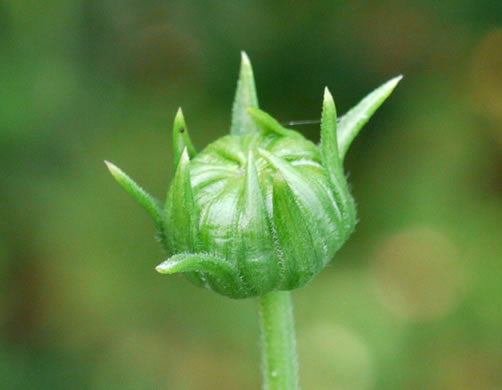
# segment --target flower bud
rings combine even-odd
[[[297,132],[286,128],[265,112],[259,109],[251,64],[243,52],[240,74],[233,109],[230,135],[220,138],[197,154],[190,140],[187,127],[181,109],[177,113],[174,123],[173,137],[176,172],[163,208],[124,173],[112,164],[107,163],[111,172],[121,185],[150,212],[158,226],[160,239],[170,258],[155,268],[161,273],[184,273],[193,283],[232,298],[243,298],[261,295],[274,290],[290,290],[303,286],[314,278],[328,263],[354,230],[356,219],[355,203],[350,193],[343,167],[344,157],[351,142],[369,118],[390,94],[402,77],[395,77],[371,93],[341,118],[337,119],[334,102],[329,90],[325,88],[321,124],[321,142],[317,146]]]

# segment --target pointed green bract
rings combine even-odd
[[[276,169],[281,171],[281,176],[288,181],[288,184],[296,188],[298,187],[308,187],[308,186],[303,179],[291,164],[290,164],[285,160],[277,156],[262,148],[257,148],[259,154]]]
[[[276,170],[281,172],[281,180],[286,180],[288,186],[294,189],[296,198],[301,200],[304,204],[309,205],[309,209],[314,209],[319,213],[323,213],[325,209],[323,203],[322,192],[325,192],[316,184],[316,178],[303,175],[293,166],[287,161],[263,149],[259,148],[258,151],[262,157],[266,159]],[[309,211],[307,215],[311,216],[312,215]]]
[[[194,254],[190,253],[181,253],[173,256],[154,268],[160,273],[165,274],[171,274],[185,272],[199,271],[229,278],[234,278],[236,274],[236,271],[234,267],[223,259],[211,255],[199,253]]]
[[[325,244],[330,247],[338,247],[339,237],[338,217],[339,213],[336,205],[330,199],[327,189],[319,183],[319,176],[325,176],[321,171],[316,173],[312,171],[307,174],[303,173],[289,162],[262,149],[258,149],[259,153],[273,166],[279,171],[281,180],[285,180],[289,189],[294,196],[297,204],[306,206],[302,209],[304,223],[308,221],[307,228],[315,238],[315,245],[312,247],[311,256],[317,263],[326,259],[327,251],[325,251]],[[330,237],[329,243],[326,243],[325,237]]]
[[[255,107],[248,107],[248,113],[265,134],[272,134],[282,136],[300,136],[297,132],[284,128],[278,121],[267,113],[260,109]]]
[[[294,190],[296,197],[302,200],[309,208],[314,209],[319,212],[324,209],[321,195],[322,189],[317,185],[315,177],[310,177],[303,175],[292,165],[287,161],[263,149],[258,148],[258,151],[262,157],[266,159],[274,168],[281,172],[281,178],[287,182],[289,186]],[[311,215],[310,212],[307,214]]]
[[[298,200],[279,170],[274,177],[273,190],[274,223],[276,230],[277,237],[282,253],[281,258],[285,261],[281,289],[288,289],[294,286],[300,286],[311,280],[314,275],[320,269],[321,261],[318,257],[311,233],[306,223],[306,218],[299,205]]]
[[[337,120],[335,104],[330,91],[326,88],[324,94],[323,107],[321,125],[321,144],[320,146],[323,165],[328,172],[332,187],[334,196],[342,217],[344,227],[343,232],[345,236],[351,233],[354,227],[355,219],[355,205],[353,199],[350,195],[339,154],[337,138]]]
[[[239,278],[238,272],[232,264],[221,258],[211,255],[203,253],[181,253],[173,256],[156,267],[156,269],[159,273],[166,274],[199,272],[210,275],[210,278],[218,280],[216,284],[210,282],[215,290],[228,295],[237,295],[242,288]]]
[[[343,198],[351,196],[348,192],[342,194],[331,194],[330,190],[320,182],[320,177],[326,177],[322,170],[317,171],[313,168],[308,171],[301,170],[286,160],[266,151],[262,149],[258,149],[259,153],[273,166],[281,173],[281,177],[285,180],[299,203],[306,206],[301,210],[304,214],[304,220],[308,222],[308,227],[312,234],[316,238],[314,250],[318,252],[311,254],[320,258],[325,262],[330,261],[330,253],[334,253],[341,245],[345,236],[344,222],[340,217],[342,216],[340,204]],[[329,188],[333,187],[328,182]]]
[[[240,212],[236,231],[235,240],[240,243],[240,247],[236,254],[243,281],[248,285],[254,294],[260,295],[273,289],[277,284],[280,272],[279,263],[270,261],[274,256],[273,237],[258,173],[255,164],[255,160],[252,150],[248,154],[245,181],[245,186],[239,206]],[[248,283],[253,280],[259,280],[259,283]]]
[[[257,126],[248,114],[247,107],[258,107],[258,102],[252,67],[248,57],[245,52],[242,52],[241,61],[241,65],[239,77],[233,105],[232,113],[231,134],[234,135],[241,135],[255,133],[259,131]]]
[[[105,160],[105,163],[111,174],[124,190],[128,193],[144,208],[148,211],[158,225],[162,227],[162,213],[155,199],[150,195],[133,180],[128,175],[115,165]]]
[[[187,147],[185,148],[178,165],[173,183],[168,195],[166,207],[166,220],[167,224],[170,228],[169,233],[169,238],[171,242],[171,246],[174,252],[181,252],[193,250],[197,247],[196,243],[198,227],[198,213],[192,190],[189,167],[189,159]]]
[[[392,92],[402,78],[401,75],[390,80],[372,92],[363,99],[354,107],[345,114],[340,120],[338,124],[338,142],[341,159],[343,159],[351,143],[363,126]]]
[[[177,111],[174,122],[173,129],[173,135],[174,157],[175,167],[177,167],[180,158],[185,148],[187,148],[188,154],[190,158],[194,157],[196,153],[195,149],[191,141],[185,121],[181,107]]]
[[[324,95],[322,116],[321,123],[321,154],[324,166],[330,173],[330,175],[335,171],[340,169],[340,161],[338,148],[337,127],[337,118],[336,110],[333,98],[328,88],[325,88]]]

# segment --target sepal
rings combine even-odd
[[[162,226],[163,224],[162,213],[158,205],[156,200],[141,187],[122,170],[113,164],[105,160],[106,165],[112,175],[122,188],[134,198],[153,218],[158,226]]]
[[[190,158],[192,158],[196,155],[196,151],[191,141],[181,107],[177,111],[174,122],[173,129],[173,135],[174,157],[175,167],[177,167],[180,158],[186,147]]]
[[[363,126],[367,123],[369,119],[393,91],[403,76],[401,75],[395,77],[373,91],[364,98],[354,107],[341,117],[338,126],[338,142],[341,158],[343,159],[350,145]]]
[[[281,289],[289,289],[298,287],[303,285],[312,279],[315,274],[319,271],[322,265],[322,260],[316,252],[317,246],[314,244],[311,232],[307,225],[307,220],[304,213],[301,209],[298,200],[280,171],[277,171],[273,184],[273,207],[274,211],[273,216],[276,229],[277,239],[282,252],[280,258],[286,264],[283,264],[283,273],[281,283]]]
[[[320,147],[323,164],[330,173],[340,169],[341,165],[338,147],[337,128],[337,117],[336,110],[333,98],[328,88],[325,88],[324,94],[322,115],[321,122],[321,143]]]
[[[223,259],[216,256],[203,253],[181,253],[173,256],[159,265],[155,268],[158,272],[163,274],[186,273],[196,272],[210,275],[210,279],[216,279],[217,281],[212,287],[216,290],[231,296],[239,296],[242,288],[240,281],[238,272],[235,266]],[[214,284],[209,281],[208,284]]]
[[[308,178],[307,176],[303,175],[293,166],[286,160],[271,153],[262,148],[258,148],[258,151],[262,157],[270,163],[276,170],[280,171],[282,177],[295,192],[305,203],[310,205],[313,208],[317,207],[322,208],[319,202],[318,193],[316,193],[317,187],[314,178]]]
[[[172,186],[169,192],[166,204],[166,222],[170,229],[168,237],[174,253],[188,251],[195,249],[197,245],[198,223],[198,209],[193,194],[190,175],[189,164],[190,162],[187,148],[185,148],[178,165]]]
[[[212,255],[200,253],[181,253],[173,256],[156,267],[156,271],[162,274],[171,274],[198,271],[229,279],[227,280],[234,279],[237,274],[236,268],[231,264],[227,262],[223,259]]]
[[[338,148],[338,135],[336,111],[335,104],[331,94],[326,87],[324,95],[323,107],[321,125],[321,143],[320,147],[323,164],[327,171],[331,184],[333,195],[339,208],[344,228],[342,231],[346,236],[353,230],[356,218],[355,213],[355,205],[349,190]]]
[[[258,107],[258,102],[252,67],[248,57],[245,52],[241,52],[241,64],[239,77],[232,110],[231,135],[242,135],[246,134],[257,133],[259,130],[257,126],[248,114],[247,107]]]
[[[271,224],[268,215],[265,202],[264,194],[255,163],[254,152],[250,151],[248,155],[245,178],[245,182],[239,206],[239,218],[236,230],[235,242],[239,243],[236,257],[243,281],[249,287],[253,294],[260,295],[274,289],[278,282],[281,270],[278,263],[270,260],[274,257],[273,237]]]
[[[341,213],[339,202],[330,195],[330,189],[320,183],[319,175],[324,176],[324,174],[315,170],[301,171],[298,167],[293,165],[289,162],[263,149],[258,149],[259,153],[275,168],[280,172],[280,177],[285,180],[288,186],[296,198],[296,202],[301,208],[304,224],[308,221],[307,226],[313,237],[315,238],[312,256],[315,256],[325,262],[330,260],[329,254],[341,244],[344,233],[342,222],[340,219]]]
[[[286,129],[274,118],[267,113],[260,109],[255,107],[248,107],[247,110],[250,116],[261,129],[265,135],[270,134],[281,136],[300,136],[300,134],[295,131]]]

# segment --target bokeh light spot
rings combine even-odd
[[[496,29],[487,33],[475,49],[473,57],[471,70],[472,74],[472,82],[474,94],[473,98],[477,109],[483,114],[491,116],[502,122],[502,29]]]
[[[440,318],[451,312],[456,306],[460,300],[463,290],[462,268],[458,260],[458,253],[452,242],[441,233],[428,228],[415,228],[407,231],[403,231],[389,237],[381,242],[374,255],[374,263],[372,268],[375,291],[382,304],[398,317],[407,320],[432,320]]]
[[[350,329],[331,323],[316,323],[299,334],[300,349],[300,355],[304,359],[300,362],[302,369],[302,374],[301,378],[305,388],[311,388],[319,390],[362,390],[371,389],[375,381],[374,366],[368,345],[360,336]]]

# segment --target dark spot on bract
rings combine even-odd
[[[182,133],[186,130],[184,128],[180,128],[179,132],[180,130],[180,133]]]

